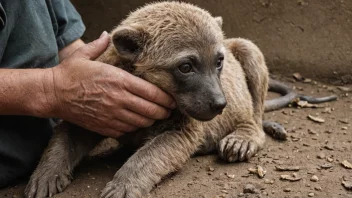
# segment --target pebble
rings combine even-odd
[[[310,197],[314,197],[316,195],[313,193],[309,193],[308,196]]]
[[[315,175],[313,175],[310,180],[314,182],[320,181],[319,180],[319,178]]]
[[[274,182],[274,180],[266,179],[264,181],[265,184],[273,184]]]
[[[324,146],[325,149],[330,150],[334,150],[333,145],[328,143],[328,144]]]
[[[256,193],[257,190],[256,189],[254,185],[252,184],[246,184],[243,190],[243,193],[252,193],[252,194]]]
[[[317,158],[321,159],[325,159],[326,157],[325,153],[321,152],[317,155]]]
[[[285,192],[291,192],[291,188],[286,188],[282,190]]]
[[[317,191],[322,191],[322,187],[318,186],[317,186],[313,188]]]

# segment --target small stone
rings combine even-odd
[[[254,185],[252,184],[246,184],[243,190],[243,193],[249,193],[253,194],[256,193],[257,190],[256,189]]]
[[[265,184],[273,184],[274,182],[274,180],[266,179],[264,181]]]
[[[282,190],[285,192],[291,192],[291,188],[286,188]]]
[[[322,118],[310,115],[306,116],[308,117],[308,119],[318,123],[323,123],[326,121]]]
[[[293,78],[298,81],[301,81],[305,79],[300,75],[302,74],[299,73],[293,73]]]
[[[311,192],[311,193],[308,194],[309,197],[314,197],[315,195],[315,194]]]
[[[345,167],[347,169],[352,169],[352,165],[349,161],[345,160],[340,163],[344,166],[342,167]]]
[[[225,173],[225,175],[229,178],[234,179],[236,177],[234,176],[236,175],[232,174]]]
[[[349,124],[349,121],[347,120],[340,119],[339,122],[345,124]]]
[[[228,191],[226,190],[221,190],[222,193],[228,194]]]
[[[300,169],[300,167],[298,166],[275,166],[275,170],[280,171],[299,171]]]
[[[280,178],[281,180],[285,180],[289,181],[294,182],[301,180],[302,178],[297,176],[296,174],[291,174],[293,175],[281,175]]]
[[[327,159],[328,162],[333,162],[335,160],[333,158],[329,157]]]
[[[212,167],[207,167],[207,171],[209,171],[213,172],[215,169]]]
[[[343,180],[342,183],[342,184],[345,188],[347,190],[352,190],[352,182],[347,181]]]
[[[319,180],[319,178],[315,175],[313,175],[310,180],[314,182],[320,181]]]
[[[329,143],[323,147],[326,149],[329,150],[334,150],[333,145],[330,143]]]
[[[333,167],[333,165],[329,163],[327,163],[320,166],[320,167],[324,169],[329,169]]]
[[[237,196],[242,197],[244,196],[244,193],[241,193]]]
[[[322,191],[322,187],[318,186],[317,186],[313,188],[317,191]]]
[[[317,134],[317,132],[311,129],[308,129],[308,133],[311,134]]]
[[[341,127],[341,130],[347,130],[349,128],[347,127]]]
[[[325,153],[321,152],[317,155],[317,158],[321,159],[325,159],[326,157]]]

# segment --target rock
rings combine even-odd
[[[308,133],[310,134],[314,134],[314,135],[318,133],[314,130],[310,129],[308,129]]]
[[[291,192],[291,188],[284,188],[283,191],[286,192]]]
[[[307,118],[315,122],[319,123],[323,123],[326,121],[322,118],[310,115],[306,116],[309,117]]]
[[[280,178],[281,180],[285,180],[289,181],[294,182],[301,180],[302,178],[297,176],[296,174],[291,174],[293,175],[281,175]]]
[[[296,166],[275,166],[275,170],[280,171],[299,171],[300,169],[300,167]]]
[[[209,166],[208,168],[207,166],[207,171],[210,171],[212,172],[216,169],[214,168]]]
[[[310,180],[314,182],[320,181],[319,180],[319,178],[315,175],[313,175]]]
[[[322,187],[318,186],[317,186],[313,188],[317,191],[322,191]]]
[[[265,176],[266,172],[266,171],[263,167],[258,165],[256,168],[249,168],[248,170],[251,174],[255,174],[258,175],[259,178],[263,178]]]
[[[334,166],[330,163],[327,163],[320,166],[320,167],[324,169],[329,169],[333,167]]]
[[[307,78],[306,77],[303,81],[303,83],[311,83],[313,81],[311,79]]]
[[[273,184],[274,182],[274,180],[266,179],[264,181],[265,184]]]
[[[342,91],[345,92],[352,92],[352,89],[351,89],[347,87],[338,86],[337,88]]]
[[[234,179],[236,177],[234,176],[236,175],[232,174],[225,173],[225,175],[229,178]]]
[[[328,150],[334,150],[333,145],[330,143],[327,144],[323,147]]]
[[[335,160],[333,158],[329,157],[327,157],[327,161],[329,162],[333,162]]]
[[[341,119],[338,121],[344,124],[349,124],[348,120],[345,119]]]
[[[249,193],[253,194],[257,193],[258,190],[257,190],[253,184],[246,184],[243,190],[243,193]]]
[[[316,195],[312,192],[307,195],[310,197],[314,197]]]
[[[343,166],[344,167],[347,169],[352,169],[352,164],[346,160],[342,161],[341,163]]]
[[[300,75],[302,74],[299,73],[293,73],[293,78],[298,81],[301,81],[305,79]]]
[[[326,157],[325,153],[321,152],[319,154],[318,152],[317,158],[321,159],[325,159]]]
[[[343,179],[342,184],[346,189],[347,190],[352,190],[352,182],[346,181],[345,182]]]

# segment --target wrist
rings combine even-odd
[[[52,117],[56,117],[58,116],[57,109],[58,104],[55,89],[54,73],[54,69],[52,68],[48,68],[46,69],[41,69],[39,73],[38,71],[38,76],[39,90],[35,97],[36,99],[32,101],[29,105],[30,105],[31,112],[33,112],[34,116],[39,117],[44,117],[48,118]]]

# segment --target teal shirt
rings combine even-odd
[[[85,27],[79,15],[69,0],[0,0],[0,68],[46,68],[56,66],[59,62],[58,51],[73,41],[81,37],[85,31]],[[52,126],[49,119],[45,119],[25,116],[0,116],[0,187],[7,185],[16,179],[29,173],[35,166],[52,133]]]

